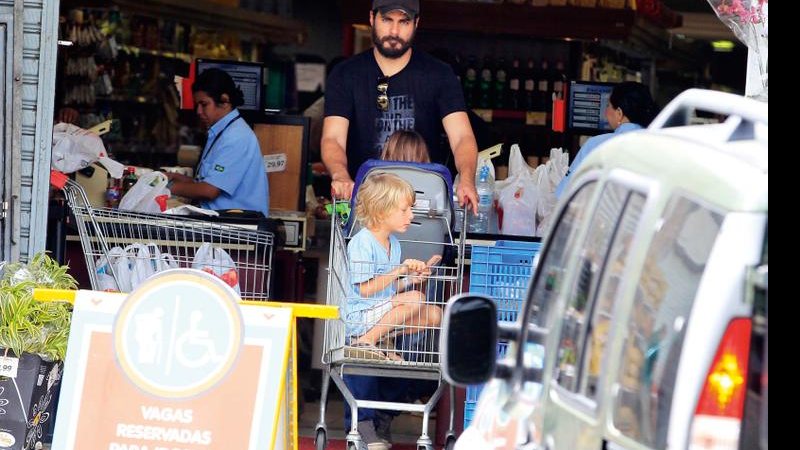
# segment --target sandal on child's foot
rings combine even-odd
[[[385,353],[377,348],[373,345],[365,342],[356,342],[345,348],[345,357],[355,359],[383,360],[387,360],[389,359]]]
[[[386,357],[391,361],[400,362],[404,361],[404,360],[400,354],[391,351],[387,351],[389,352],[386,352]]]

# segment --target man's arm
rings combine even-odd
[[[321,144],[321,152],[322,160],[331,176],[332,180],[331,186],[332,194],[343,199],[350,199],[354,185],[354,183],[348,172],[346,148],[349,125],[349,120],[343,117],[337,116],[329,116],[324,119]]]
[[[477,168],[477,145],[467,114],[462,111],[451,113],[443,118],[442,122],[454,155],[455,164],[460,176],[460,181],[457,187],[457,193],[460,205],[466,208],[466,201],[472,205],[473,212],[477,214],[478,199],[475,184],[475,175]]]

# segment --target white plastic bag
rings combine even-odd
[[[503,212],[502,225],[500,232],[505,235],[534,236],[536,231],[536,216],[538,195],[536,185],[530,177],[526,176],[516,176],[512,182],[504,187],[499,193],[499,206]]]
[[[154,274],[164,270],[178,267],[177,261],[168,253],[162,253],[154,243],[146,244],[135,243],[122,248],[118,246],[113,247],[109,252],[108,257],[104,256],[98,259],[96,263],[96,274],[99,290],[106,291],[131,292],[141,283]]]
[[[534,169],[529,166],[522,155],[518,143],[511,146],[509,158],[509,175],[507,179],[495,182],[499,206],[503,213],[501,234],[528,236],[534,236],[536,231],[536,216],[538,200],[538,187]]]
[[[122,176],[124,166],[108,157],[101,139],[97,134],[73,125],[65,123],[57,123],[53,129],[53,138],[51,160],[51,166],[58,171],[65,173],[71,173],[84,168],[97,161],[107,169],[111,177],[118,178]]]
[[[131,290],[135,289],[140,284],[148,278],[158,272],[172,268],[177,268],[178,264],[170,254],[161,252],[159,247],[152,243],[146,245],[137,243],[126,247],[126,251],[133,257],[133,265],[130,276]]]
[[[123,210],[147,213],[161,213],[166,210],[166,202],[170,196],[170,191],[166,187],[169,181],[163,173],[156,171],[143,175],[130,189],[121,200],[118,209]]]
[[[555,190],[565,175],[568,168],[568,154],[560,148],[552,148],[550,154],[550,158],[546,164],[538,166],[536,177],[539,194],[539,201],[537,207],[538,227],[536,236],[544,236],[552,220],[552,214],[558,199],[555,194]]]
[[[131,268],[132,264],[125,249],[115,246],[109,250],[108,255],[98,258],[95,265],[96,271],[96,277],[98,284],[97,289],[101,291],[112,292],[128,292],[132,289],[130,284],[131,276]],[[119,285],[115,279],[115,276],[120,280]]]
[[[239,283],[239,274],[235,264],[231,257],[222,248],[214,247],[209,243],[204,243],[197,250],[194,257],[192,268],[204,271],[215,275],[221,279],[227,284],[233,288],[237,294],[241,294]]]

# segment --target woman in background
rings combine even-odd
[[[584,159],[595,150],[599,145],[616,136],[627,132],[640,130],[648,126],[657,114],[658,109],[651,96],[648,88],[643,84],[636,82],[623,82],[614,87],[606,107],[605,114],[607,120],[614,132],[591,137],[581,148],[571,164],[566,174],[557,187],[555,193],[559,198],[567,185],[571,174],[575,172]]]
[[[200,207],[213,210],[226,210],[235,209],[260,212],[267,217],[269,206],[268,182],[258,141],[253,131],[240,115],[237,107],[244,103],[243,93],[225,71],[211,68],[199,74],[192,86],[196,112],[201,123],[208,128],[208,139],[195,172],[195,178],[173,173],[166,174],[170,181],[168,186],[172,194],[200,201]]]

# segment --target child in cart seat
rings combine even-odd
[[[415,201],[415,192],[411,185],[394,174],[379,172],[368,177],[357,192],[356,216],[364,227],[348,243],[349,270],[354,294],[347,302],[345,320],[350,343],[346,350],[346,357],[357,358],[403,360],[400,356],[390,351],[383,351],[377,348],[377,344],[394,332],[409,334],[440,325],[442,312],[439,307],[425,303],[425,295],[415,288],[431,273],[431,268],[441,260],[441,255],[434,255],[426,262],[414,259],[407,259],[401,263],[400,244],[394,234],[405,232],[409,226],[413,217],[411,208]]]
[[[380,159],[397,161],[431,163],[427,145],[423,137],[415,131],[411,130],[397,130],[387,140],[381,155]]]

